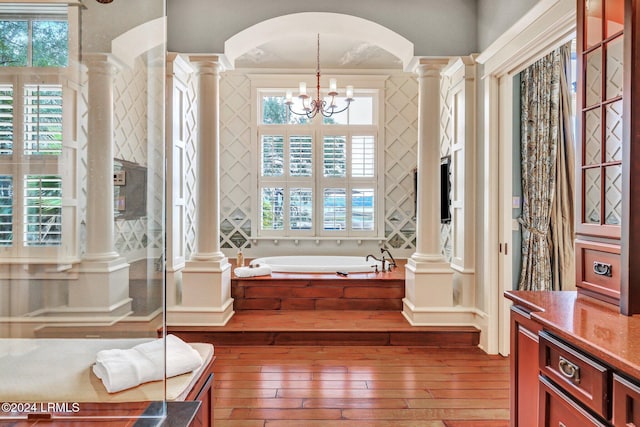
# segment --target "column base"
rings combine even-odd
[[[420,309],[430,307],[453,307],[453,271],[450,266],[441,256],[432,256],[429,261],[423,261],[425,255],[414,258],[413,256],[408,261],[406,265],[405,282],[405,298]]]
[[[69,297],[68,306],[63,310],[67,315],[84,316],[94,316],[121,317],[131,314],[132,300],[129,296],[129,265],[125,258],[119,257],[106,261],[84,260],[78,267],[78,280],[69,283]]]
[[[231,296],[231,265],[226,257],[218,260],[208,260],[204,261],[192,260],[186,263],[184,270],[182,270],[181,303],[170,308],[167,315],[168,321],[175,325],[210,325],[214,326],[226,324],[233,314],[233,300]]]
[[[480,342],[478,346],[485,351],[487,350],[488,324],[488,317],[486,313],[473,307],[417,307],[411,302],[406,297],[403,301],[403,315],[408,322],[413,326],[472,326],[480,330]]]
[[[229,299],[223,306],[218,308],[200,307],[195,307],[175,306],[167,307],[167,326],[225,326],[234,314],[233,305],[233,299]]]

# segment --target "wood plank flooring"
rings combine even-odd
[[[341,427],[346,426],[383,427],[507,427],[509,414],[509,362],[505,357],[488,355],[474,347],[450,348],[391,346],[219,346],[215,348],[217,359],[215,369],[215,427]]]

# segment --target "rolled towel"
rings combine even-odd
[[[165,371],[164,366],[165,355],[163,339],[159,339],[140,344],[128,349],[111,349],[99,351],[96,356],[96,362],[93,366],[93,371],[97,377],[101,379],[108,392],[112,393],[131,388],[146,382],[160,380],[164,378]],[[193,371],[202,364],[202,359],[198,352],[189,345],[174,335],[166,335],[166,374],[167,378]]]
[[[269,265],[261,265],[258,267],[239,267],[234,269],[234,274],[238,277],[244,278],[247,277],[251,277],[269,275],[273,272]]]

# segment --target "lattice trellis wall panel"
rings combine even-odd
[[[196,236],[196,164],[197,160],[196,155],[197,133],[197,81],[193,75],[189,75],[186,83],[186,98],[183,122],[185,137],[185,163],[184,168],[185,174],[184,178],[185,188],[185,255],[187,260],[195,250]]]
[[[157,121],[158,111],[162,111],[163,89],[162,79],[165,74],[159,69],[149,69],[140,56],[135,62],[133,68],[123,68],[114,79],[114,157],[142,165],[147,167],[147,214],[145,218],[130,220],[117,220],[115,227],[115,246],[119,254],[126,257],[148,247],[159,249],[163,248],[163,225],[162,221],[163,197],[163,155],[162,122],[149,126],[149,111],[157,113],[150,117]],[[150,95],[149,88],[156,91]]]
[[[221,107],[220,114],[221,168],[221,248],[247,248],[251,247],[250,239],[251,235],[251,127],[251,91],[250,80],[244,75],[230,73],[223,76],[220,85],[220,97]]]
[[[403,255],[407,256],[414,252],[415,248],[416,235],[414,173],[416,167],[418,124],[418,85],[416,79],[411,75],[394,75],[389,78],[386,83],[385,116],[385,125],[383,130],[385,134],[385,237],[389,246],[395,249],[403,250]]]
[[[78,166],[77,175],[79,180],[78,203],[78,212],[80,224],[79,235],[79,254],[82,256],[86,251],[86,233],[87,181],[88,173],[87,154],[88,132],[88,102],[86,89],[88,86],[87,76],[83,72],[80,87],[78,91],[78,126],[79,130],[78,145]]]
[[[147,104],[147,75],[146,68],[138,58],[133,69],[124,68],[119,71],[114,80],[114,157],[120,159],[147,166]],[[126,257],[130,254],[146,247],[148,237],[146,233],[146,219],[138,219],[134,220],[117,220],[115,224],[115,243],[116,251],[121,255]]]
[[[389,247],[396,249],[399,256],[408,256],[415,251],[415,197],[413,172],[416,167],[417,117],[417,82],[411,74],[393,76],[387,81],[385,105],[385,127],[380,131],[385,132],[385,234]],[[222,75],[220,83],[221,199],[221,248],[251,248],[251,167],[251,93],[250,80],[240,73],[227,73]],[[192,171],[195,164],[187,165],[187,171]],[[195,192],[195,186],[190,191]]]
[[[440,98],[441,106],[440,113],[441,157],[443,157],[451,155],[453,139],[453,132],[452,121],[453,115],[451,102],[452,98],[448,95],[451,87],[451,77],[443,76],[441,82]],[[452,254],[452,230],[451,223],[441,224],[441,229],[440,242],[441,252],[447,262],[451,262]],[[450,188],[454,188],[451,184]]]
[[[149,56],[151,66],[147,74],[149,82],[148,119],[148,179],[147,199],[152,201],[152,205],[147,207],[152,216],[148,219],[149,247],[156,249],[160,252],[164,252],[165,227],[164,220],[165,198],[164,184],[165,176],[165,132],[164,128],[165,102],[165,53],[164,46],[159,46]]]

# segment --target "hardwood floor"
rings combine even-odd
[[[215,389],[215,427],[312,427],[361,426],[368,427],[387,426],[410,427],[508,427],[509,407],[509,362],[505,357],[488,355],[473,347],[454,348],[386,346],[216,346]]]

